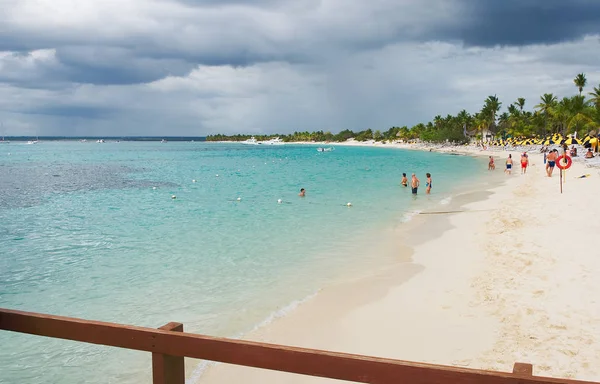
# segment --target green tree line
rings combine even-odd
[[[392,127],[384,131],[368,129],[356,132],[347,129],[335,134],[329,131],[295,132],[291,134],[263,135],[253,135],[258,140],[267,140],[274,137],[278,137],[287,142],[304,142],[319,141],[342,142],[352,138],[358,141],[376,140],[381,142],[399,140],[419,140],[429,142],[447,142],[464,143],[473,138],[481,139],[485,134],[495,138],[545,136],[556,133],[567,135],[577,131],[581,137],[588,133],[599,134],[597,130],[600,125],[600,84],[589,92],[583,93],[587,83],[586,74],[580,73],[572,80],[579,93],[560,99],[552,93],[543,94],[531,110],[526,110],[526,98],[518,98],[507,106],[506,111],[501,113],[502,103],[495,94],[486,98],[480,111],[473,113],[462,110],[455,115],[435,116],[432,121],[411,126]],[[251,135],[239,135],[209,135],[206,141],[243,141],[249,139]]]

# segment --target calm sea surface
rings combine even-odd
[[[248,146],[239,144],[189,143],[117,143],[41,142],[35,145],[12,143],[0,146],[0,307],[154,327],[173,321],[183,322],[187,331],[235,337],[245,334],[294,301],[306,298],[350,269],[360,270],[383,262],[376,252],[368,252],[387,229],[401,225],[416,210],[437,206],[482,169],[482,161],[468,157],[378,148],[336,147],[335,151],[319,153],[314,146]],[[0,333],[0,383],[139,383],[150,378],[150,354],[5,332]],[[417,199],[399,185],[402,172],[416,172],[424,185]],[[433,195],[424,195],[425,171],[434,174]],[[306,198],[297,197],[300,187],[307,190]]]

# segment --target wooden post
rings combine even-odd
[[[518,362],[514,364],[513,369],[513,374],[521,376],[533,376],[533,368],[532,364],[524,363],[518,363]]]
[[[184,357],[174,356],[158,353],[152,353],[152,362],[153,384],[185,384],[185,378]],[[183,324],[174,322],[171,322],[159,328],[159,329],[168,331],[179,332],[183,332]]]

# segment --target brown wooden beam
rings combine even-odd
[[[518,363],[518,362],[514,364],[513,369],[513,374],[524,376],[532,376],[533,374],[533,366],[532,364],[524,363]]]
[[[583,384],[591,382],[540,377],[526,377],[509,373],[475,370],[340,353],[238,340],[233,340],[186,333],[139,327],[4,309],[0,309],[0,329],[24,333],[124,348],[176,356],[200,359],[293,373],[357,382],[381,384],[401,383],[422,384],[515,384],[520,383],[535,384],[558,383]]]
[[[153,384],[185,384],[185,372],[184,357],[178,356],[174,356],[158,353],[152,353]],[[183,324],[172,322],[158,328],[162,330],[174,332],[183,332]]]

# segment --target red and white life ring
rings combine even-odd
[[[556,163],[557,167],[562,170],[568,169],[571,167],[572,163],[572,159],[570,156],[566,155],[562,155],[557,158]],[[564,163],[563,164],[563,159],[566,162]]]

